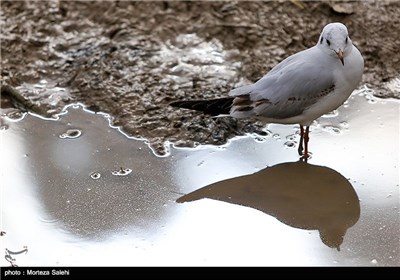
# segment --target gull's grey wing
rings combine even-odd
[[[260,116],[277,119],[282,119],[297,116],[324,96],[335,90],[335,82],[333,78],[331,63],[329,56],[323,55],[317,48],[311,48],[289,57],[272,69],[269,73],[252,85],[248,85],[231,91],[230,95],[236,97],[233,103],[231,114],[236,117],[243,117]]]

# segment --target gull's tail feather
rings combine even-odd
[[[180,101],[172,102],[170,105],[174,107],[189,109],[193,110],[200,111],[213,116],[229,114],[233,103],[234,97],[227,97],[223,98],[208,100],[200,100],[184,101]]]

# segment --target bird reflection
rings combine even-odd
[[[292,227],[309,230],[318,230],[323,243],[332,248],[340,249],[346,231],[358,221],[360,214],[360,206],[358,196],[349,181],[338,172],[327,167],[312,165],[303,161],[278,164],[259,171],[253,174],[229,179],[212,184],[180,197],[177,202],[182,203],[207,198],[218,200],[254,208],[274,217],[280,221]]]

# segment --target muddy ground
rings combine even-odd
[[[176,110],[168,105],[171,101],[187,98],[195,99],[220,97],[236,86],[257,80],[276,64],[287,56],[315,44],[322,28],[327,22],[340,21],[347,25],[353,42],[361,51],[365,59],[365,70],[362,83],[374,89],[377,96],[400,98],[399,90],[388,87],[387,83],[399,77],[400,63],[400,19],[400,1],[356,1],[352,2],[248,1],[159,1],[155,2],[111,1],[86,2],[72,1],[1,1],[1,83],[18,89],[24,97],[54,113],[60,112],[66,104],[80,102],[92,111],[109,113],[113,118],[113,125],[121,127],[128,135],[147,139],[158,154],[164,154],[166,140],[180,146],[193,146],[197,144],[223,144],[231,137],[249,132],[265,133],[263,124],[247,120],[236,121],[230,118],[213,119],[198,113],[185,110]]]

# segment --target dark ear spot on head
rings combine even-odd
[[[329,47],[330,45],[330,41],[327,39],[326,41],[328,45]]]
[[[348,37],[346,36],[345,42],[347,45],[348,41]]]
[[[321,35],[320,44],[324,43],[323,42],[323,37]]]

